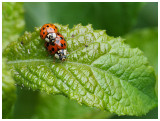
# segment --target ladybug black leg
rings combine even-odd
[[[53,62],[54,65],[56,60],[55,56],[54,55]]]
[[[50,55],[50,53],[47,47],[49,46],[49,43],[45,42],[44,47],[45,45],[45,47],[48,52],[49,53],[45,55],[48,56]]]

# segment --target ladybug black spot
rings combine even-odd
[[[54,48],[52,48],[52,51],[54,51]]]
[[[65,42],[64,45],[65,46],[66,46]]]
[[[63,44],[61,42],[61,47],[63,47]]]
[[[54,28],[54,30],[55,30],[55,29]]]
[[[57,29],[56,25],[55,28]]]
[[[45,29],[43,26],[43,31]]]
[[[57,35],[60,35],[58,32]]]
[[[60,37],[60,39],[63,39],[63,37]]]
[[[49,25],[46,26],[49,27]]]
[[[42,33],[45,34],[45,32]]]

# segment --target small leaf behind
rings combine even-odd
[[[23,3],[17,2],[3,2],[2,5],[2,23],[3,21],[2,26],[2,41],[3,47],[2,45],[3,50],[11,41],[16,41],[18,38],[21,32],[23,31],[25,23],[24,20],[24,16]]]
[[[3,59],[3,64],[2,69],[3,73],[2,78],[2,118],[8,118],[10,115],[12,111],[13,105],[15,101],[16,97],[16,93],[15,82],[12,77],[10,72],[7,67],[6,63],[6,59]]]

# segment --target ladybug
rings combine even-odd
[[[49,51],[51,55],[56,53],[58,50],[58,49],[57,45],[52,42],[52,43],[45,42],[45,46],[47,50],[48,51]]]
[[[40,31],[40,35],[41,39],[45,39],[46,42],[53,41],[54,41],[55,37],[56,39],[56,34],[58,31],[57,27],[53,24],[45,24],[41,27]]]
[[[57,45],[58,49],[66,49],[67,45],[66,41],[63,36],[59,33],[57,33],[57,35],[55,39],[55,42],[53,42]]]

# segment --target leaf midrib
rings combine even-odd
[[[14,64],[21,63],[25,63],[38,62],[47,62],[45,61],[49,62],[50,61],[54,61],[50,59],[29,59],[27,60],[18,60],[12,61],[8,61],[7,64]]]

